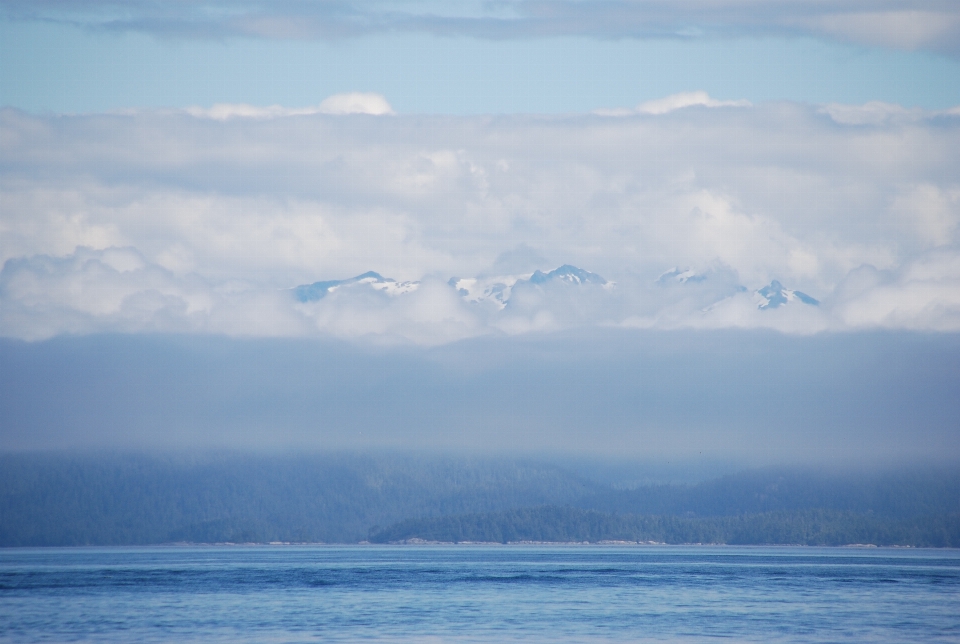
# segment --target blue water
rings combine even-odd
[[[272,642],[622,642],[627,641],[960,642],[960,552],[931,550],[626,546],[298,546],[23,549],[0,550],[0,642],[178,642],[187,641]]]

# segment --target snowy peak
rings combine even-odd
[[[501,310],[507,307],[516,288],[546,287],[553,283],[572,287],[599,286],[606,290],[615,286],[599,275],[571,265],[564,265],[548,272],[538,270],[530,274],[491,276],[468,278],[453,277],[448,282],[464,300],[474,303],[489,302]],[[320,281],[295,287],[291,290],[296,300],[304,303],[317,301],[340,289],[349,288],[361,288],[372,289],[390,296],[396,296],[416,291],[420,285],[419,281],[398,282],[372,271],[348,279]],[[785,288],[778,280],[774,281],[753,293],[759,310],[775,309],[795,301],[818,307],[819,301],[800,291]],[[698,284],[712,278],[713,272],[699,273],[691,269],[674,268],[658,276],[657,283],[666,286],[674,284]],[[741,285],[735,284],[735,291],[745,290]]]
[[[530,276],[529,281],[534,284],[543,284],[554,280],[565,282],[571,284],[591,284],[606,285],[607,281],[601,276],[571,265],[564,265],[548,273],[544,273],[538,270]]]
[[[682,270],[676,267],[660,275],[656,283],[666,285],[674,283],[678,283],[682,284],[703,282],[707,279],[707,275],[699,273],[691,269]]]
[[[770,284],[756,291],[757,299],[757,305],[760,310],[774,309],[794,301],[799,301],[808,305],[819,306],[819,301],[802,292],[784,288],[779,281],[773,280]]]
[[[519,281],[529,279],[530,274],[516,276],[499,276],[483,278],[463,278],[453,277],[448,283],[456,289],[461,296],[467,301],[476,303],[486,301],[493,301],[501,310],[505,307],[510,297],[514,285]]]
[[[573,286],[596,285],[608,289],[614,285],[599,275],[571,265],[564,265],[546,273],[538,270],[533,273],[514,275],[486,276],[471,278],[452,277],[447,283],[454,288],[464,300],[475,303],[490,302],[502,310],[506,307],[515,287],[524,284],[544,286],[554,283],[565,284]],[[322,281],[298,286],[292,289],[295,299],[304,303],[321,300],[338,289],[349,288],[370,288],[392,296],[405,294],[417,290],[419,281],[398,282],[371,271],[348,279]]]
[[[383,292],[389,295],[398,295],[414,291],[418,288],[419,282],[415,281],[399,282],[390,278],[385,278],[372,270],[352,278],[341,280],[320,281],[311,284],[298,286],[293,289],[294,297],[301,302],[307,302],[320,300],[336,290],[345,287],[364,287]]]
[[[552,283],[563,283],[577,286],[587,284],[597,285],[607,288],[614,286],[601,276],[571,265],[565,265],[546,273],[538,270],[531,274],[468,278],[453,277],[448,283],[457,290],[465,300],[473,303],[492,302],[501,310],[506,307],[515,288],[528,284],[543,286]]]

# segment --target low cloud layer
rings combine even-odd
[[[27,339],[100,332],[220,333],[239,336],[325,336],[436,344],[477,336],[550,332],[574,328],[770,328],[792,333],[881,328],[960,332],[960,113],[925,112],[882,103],[860,106],[725,102],[694,92],[603,115],[477,117],[389,116],[389,102],[377,95],[339,95],[312,109],[235,107],[77,116],[31,116],[11,109],[0,113],[0,335]],[[355,277],[368,271],[417,288],[395,289],[356,284],[315,300],[298,300],[294,287]],[[601,277],[603,281],[536,278],[566,265]]]
[[[754,331],[631,331],[606,329],[535,337],[479,338],[428,349],[358,346],[353,343],[308,339],[240,339],[177,335],[107,335],[57,338],[33,344],[0,338],[0,450],[51,449],[225,448],[446,450],[537,455],[562,454],[639,459],[673,465],[721,460],[742,466],[791,463],[846,464],[910,463],[915,460],[956,461],[960,456],[956,430],[960,421],[960,402],[955,391],[960,372],[960,335],[880,331],[863,333],[796,336]]]
[[[603,116],[627,116],[635,114],[651,114],[655,115],[664,114],[679,109],[696,106],[711,107],[748,107],[752,104],[747,100],[723,101],[712,98],[705,91],[680,93],[662,98],[644,102],[631,109],[627,108],[599,109],[593,113]]]
[[[392,108],[382,95],[374,93],[351,92],[330,96],[318,105],[301,108],[285,108],[279,105],[262,107],[245,104],[217,104],[209,108],[195,107],[187,108],[186,112],[193,116],[224,120],[232,118],[275,118],[291,116],[304,116],[318,114],[328,114],[341,115],[354,114],[387,115],[394,113]]]
[[[497,40],[560,36],[583,36],[599,38],[670,38],[686,40],[705,37],[780,36],[810,36],[865,45],[908,50],[929,50],[954,55],[960,54],[960,11],[953,0],[831,0],[812,3],[806,0],[639,0],[588,1],[576,0],[516,0],[509,2],[424,2],[408,3],[300,1],[276,2],[236,0],[214,3],[204,0],[160,4],[147,0],[86,0],[67,2],[60,0],[7,0],[0,5],[9,18],[55,21],[101,30],[146,32],[166,37],[217,38],[236,36],[278,39],[336,39],[388,32],[417,32],[448,36],[469,36]]]

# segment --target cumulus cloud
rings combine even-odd
[[[635,114],[647,114],[656,115],[665,114],[680,109],[691,107],[750,107],[751,103],[745,100],[724,101],[713,98],[703,91],[677,93],[663,98],[644,102],[632,109],[626,108],[602,108],[594,111],[594,114],[602,116],[627,116]]]
[[[298,302],[289,289],[277,289],[235,280],[214,283],[196,274],[179,275],[149,262],[136,249],[112,247],[100,250],[82,247],[66,257],[35,256],[7,261],[0,273],[0,328],[26,340],[42,340],[56,335],[113,332],[215,333],[238,337],[298,337],[319,335],[370,340],[381,343],[408,342],[424,345],[434,345],[490,333],[449,286],[437,280],[427,280],[399,295],[372,288],[339,289],[320,302]]]
[[[34,339],[65,333],[158,331],[293,336],[322,335],[432,344],[488,334],[525,334],[584,327],[773,328],[792,333],[875,327],[960,331],[958,251],[960,218],[960,118],[953,114],[905,110],[896,106],[811,106],[781,103],[723,109],[679,109],[721,103],[696,92],[617,119],[586,115],[564,116],[345,118],[338,114],[278,109],[258,119],[169,110],[78,116],[32,116],[12,110],[0,111],[0,263],[0,335]],[[325,280],[343,280],[369,271],[403,282],[419,281],[416,289],[342,288],[316,301],[298,301],[292,288]],[[606,280],[532,279],[566,264],[600,275]],[[758,300],[761,291],[782,296]],[[816,305],[790,294],[806,293]]]
[[[894,271],[880,272],[871,266],[864,266],[848,277],[856,286],[844,283],[838,291],[853,290],[848,299],[836,298],[837,317],[849,328],[900,328],[942,331],[959,331],[960,327],[956,322],[960,314],[960,249],[954,247],[938,249],[924,254]]]
[[[960,53],[957,39],[960,34],[960,13],[955,5],[951,6],[938,3],[919,3],[902,2],[885,4],[862,3],[845,11],[834,11],[795,16],[792,21],[818,35],[831,36],[862,44],[908,50],[929,49],[955,54]]]
[[[821,112],[830,116],[835,122],[850,125],[878,125],[893,121],[921,120],[928,116],[925,111],[917,108],[909,109],[899,105],[876,101],[872,101],[862,105],[837,104],[833,103],[822,106]]]
[[[208,108],[193,106],[184,109],[189,114],[196,117],[204,117],[222,121],[233,118],[274,118],[286,116],[297,116],[321,113],[320,106],[300,108],[285,108],[279,105],[273,105],[264,107],[245,104],[236,104],[220,103]]]
[[[374,93],[366,93],[353,92],[333,95],[322,101],[318,107],[318,112],[326,114],[362,114],[377,115],[394,114],[392,107],[382,95]]]
[[[322,300],[298,305],[297,310],[311,321],[317,333],[339,337],[371,340],[375,342],[411,342],[422,345],[436,345],[487,334],[491,332],[448,284],[440,279],[429,279],[423,281],[415,291],[396,295],[372,289],[345,289],[336,291]]]
[[[114,247],[98,250],[82,247],[66,257],[34,256],[7,261],[0,273],[0,326],[5,334],[32,340],[43,339],[61,334],[81,334],[101,332],[139,332],[222,333],[239,336],[269,336],[302,335],[306,328],[292,313],[283,295],[238,282],[213,285],[196,274],[178,276],[146,260],[136,249]]]
[[[185,109],[187,113],[195,117],[204,117],[222,121],[233,118],[257,118],[262,119],[320,114],[345,115],[353,114],[384,115],[395,114],[387,99],[380,94],[352,92],[333,95],[327,98],[318,105],[299,108],[287,108],[277,105],[263,107],[244,104],[216,104],[209,108],[193,106]]]
[[[663,114],[678,109],[695,106],[716,107],[725,107],[729,106],[740,107],[750,107],[750,102],[745,100],[723,101],[711,98],[706,92],[698,91],[675,94],[661,99],[644,102],[636,107],[636,111],[643,114]]]
[[[805,0],[517,0],[506,3],[491,3],[486,1],[393,3],[346,1],[267,2],[263,0],[191,1],[161,4],[150,0],[7,0],[1,6],[7,17],[62,22],[93,29],[149,32],[157,35],[196,38],[218,38],[238,36],[280,39],[335,39],[387,32],[417,32],[450,36],[468,36],[498,40],[571,35],[601,38],[676,38],[764,36],[775,35],[812,36],[867,45],[911,50],[924,49],[955,55],[960,54],[960,10],[952,0],[831,0],[812,2]]]

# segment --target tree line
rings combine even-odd
[[[868,474],[819,472],[784,468],[740,472],[690,485],[646,485],[627,490],[597,482],[555,463],[527,459],[344,453],[298,454],[212,453],[198,455],[21,453],[0,455],[0,546],[134,545],[179,542],[268,542],[273,541],[355,543],[363,540],[398,541],[413,538],[441,541],[580,541],[617,540],[680,543],[799,543],[833,545],[860,542],[908,545],[957,545],[957,518],[960,514],[960,469],[892,470]]]
[[[503,543],[532,542],[582,542],[621,541],[637,543],[757,545],[786,544],[816,546],[835,546],[855,544],[926,547],[960,547],[960,515],[939,515],[897,519],[869,514],[817,509],[772,512],[728,516],[692,517],[661,515],[621,515],[569,507],[544,506],[499,512],[403,521],[388,528],[371,533],[369,540],[374,543],[394,543],[418,540],[452,543],[471,542]]]

